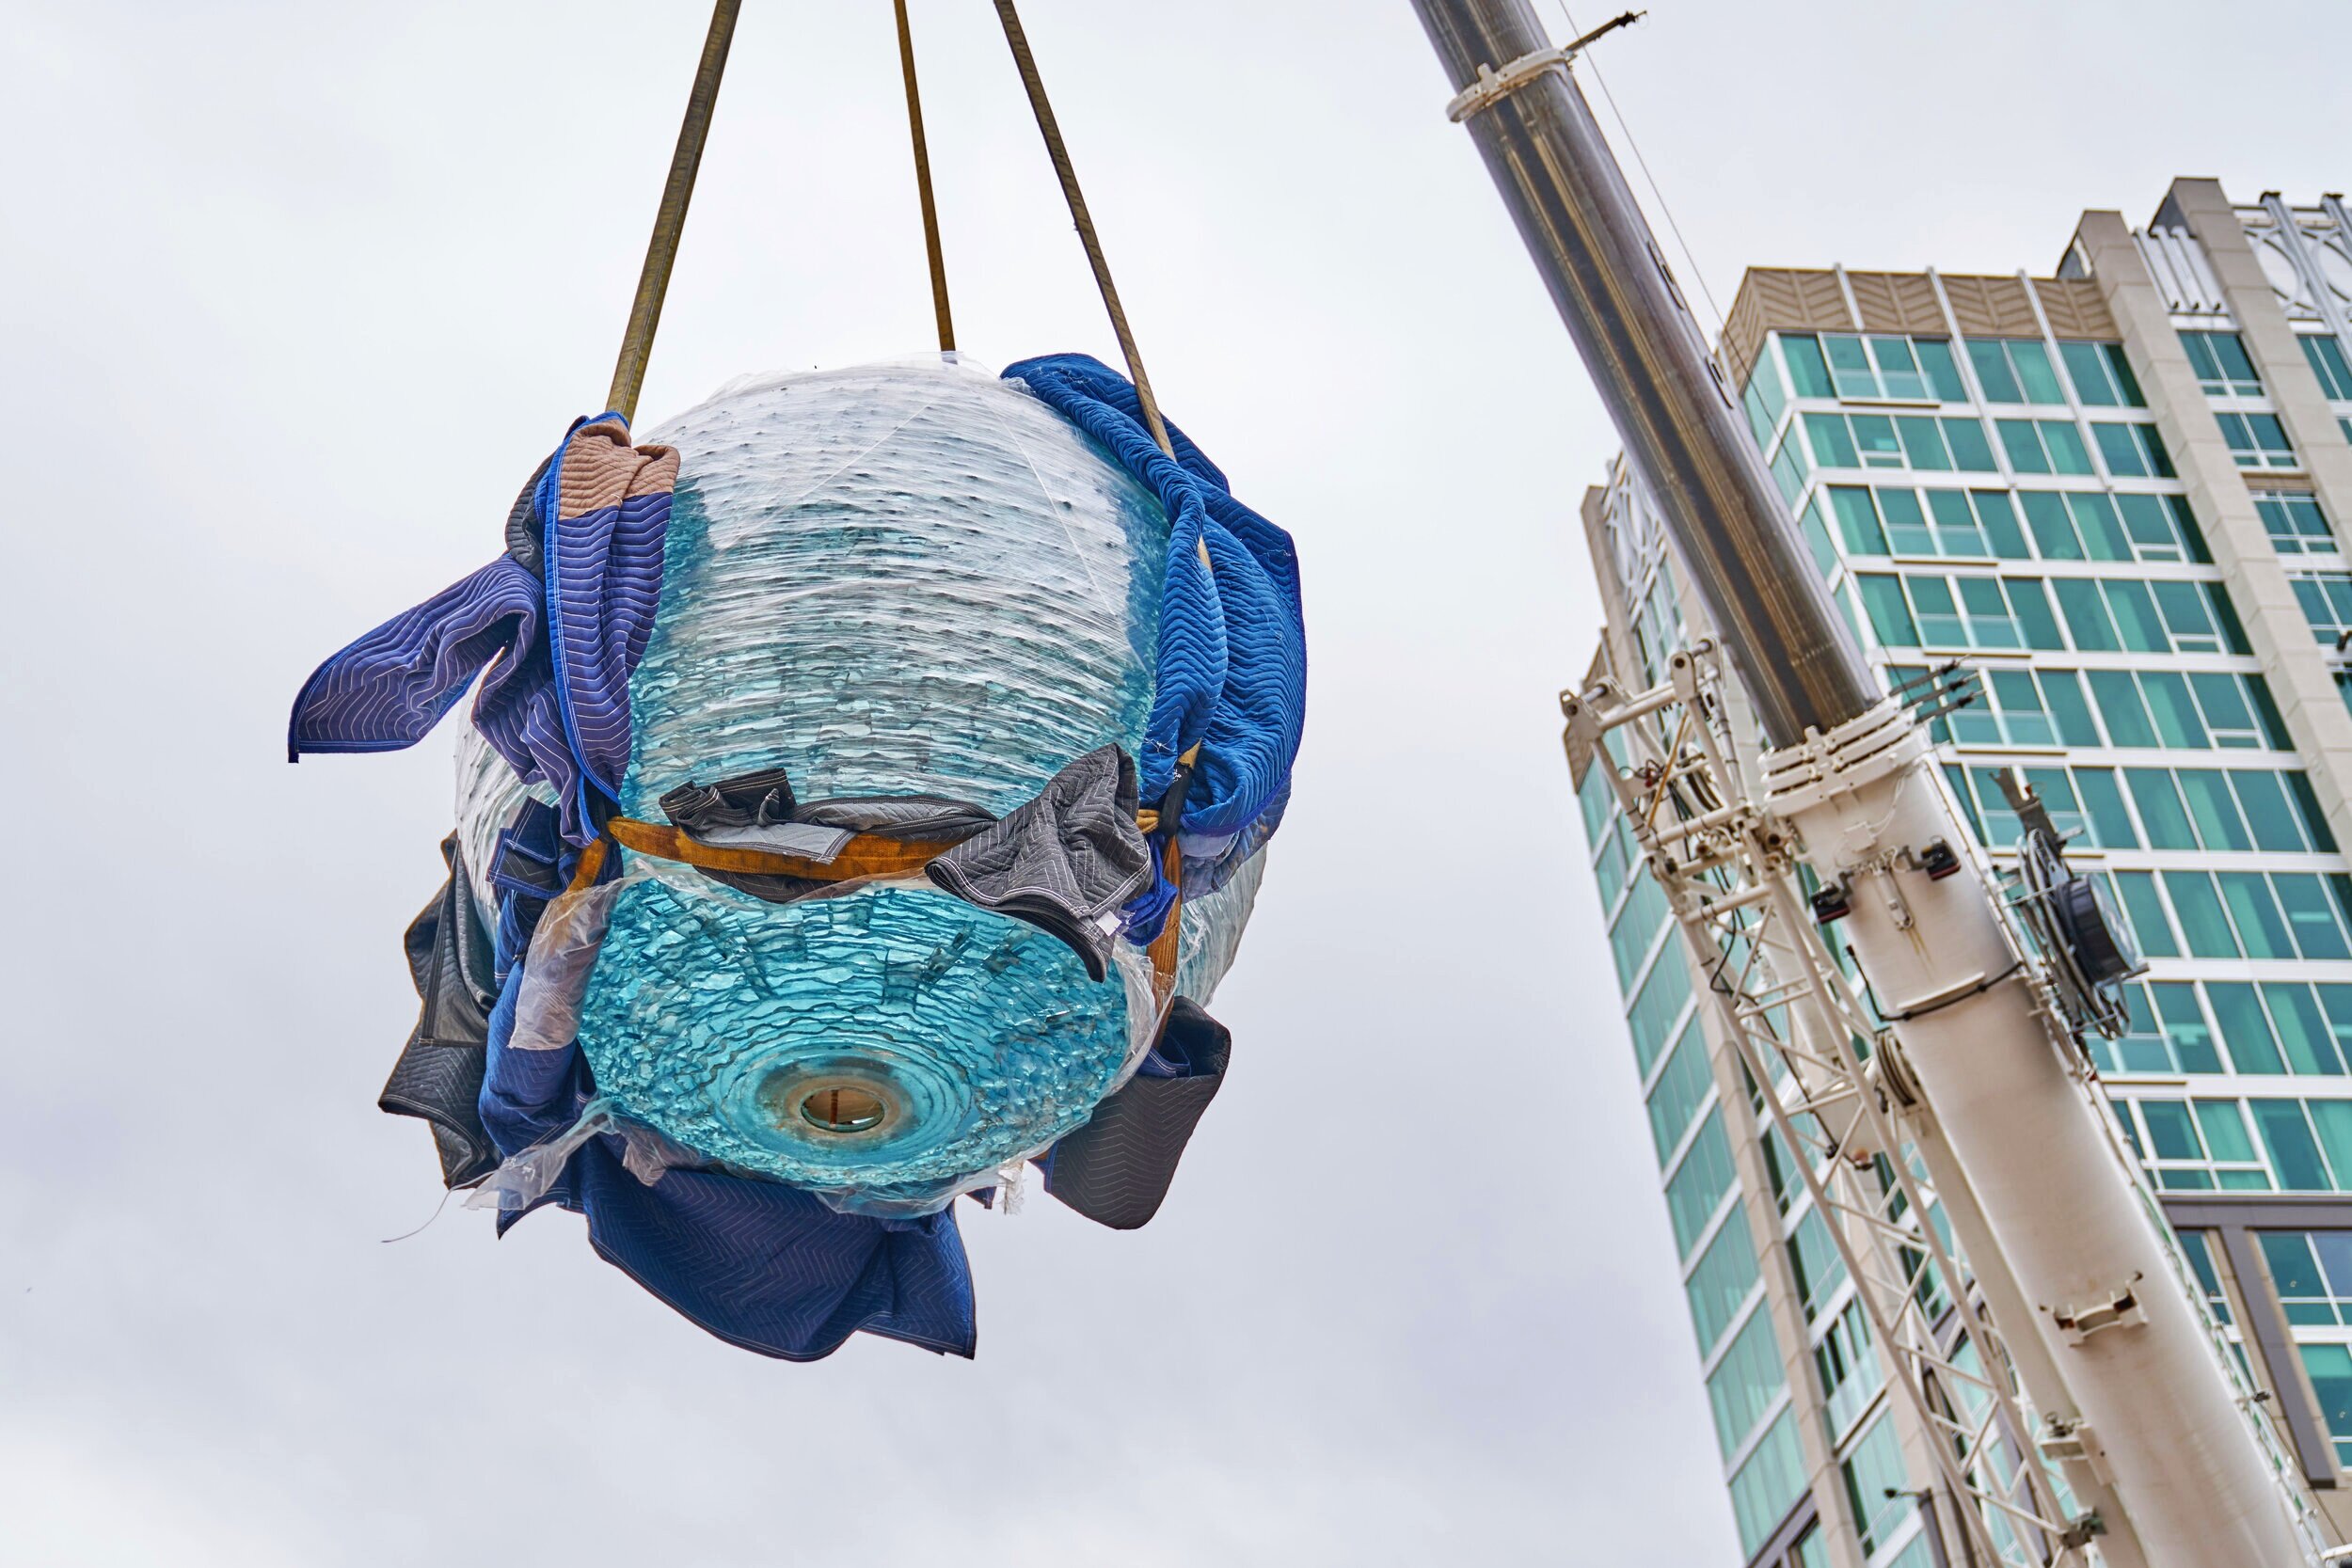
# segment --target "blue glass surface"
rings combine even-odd
[[[623,804],[630,816],[660,820],[659,796],[681,784],[784,766],[802,799],[926,792],[974,800],[1001,815],[1027,800],[1068,761],[1108,741],[1135,751],[1146,720],[1166,522],[1157,501],[1049,408],[981,370],[930,360],[740,384],[646,436],[682,450],[659,623],[631,689],[636,743]],[[787,907],[761,903],[676,866],[637,860],[650,879],[623,892],[585,1000],[580,1037],[601,1088],[623,1111],[709,1158],[812,1188],[841,1206],[889,1212],[927,1207],[1079,1125],[1120,1076],[1136,1041],[1120,974],[1094,983],[1068,947],[1042,932],[921,886],[887,885]],[[811,1094],[844,1088],[872,1095],[882,1120],[848,1134],[819,1127],[801,1109]],[[1249,905],[1246,889],[1216,909],[1195,913],[1199,951],[1221,968]]]

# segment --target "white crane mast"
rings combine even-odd
[[[1724,956],[1761,951],[1765,966],[1716,992],[1768,1114],[1799,1150],[1902,1386],[1932,1433],[1938,1469],[1989,1560],[2103,1560],[2119,1568],[2264,1568],[2319,1560],[2298,1483],[2216,1353],[2204,1311],[2079,1065],[2076,1038],[2111,1003],[2101,991],[2132,967],[2088,881],[2067,873],[2055,834],[2031,836],[2022,857],[2036,942],[2019,935],[1933,766],[1924,730],[1904,702],[1881,696],[1836,613],[1589,110],[1526,0],[1413,0],[1457,93],[1448,115],[1470,127],[1757,714],[1769,743],[1750,800],[1711,736],[1702,660],[1683,655],[1669,687],[1634,696],[1606,689],[1565,702],[1572,734],[1647,736],[1647,770],[1615,782],[1703,971],[1723,979]],[[1911,1306],[1931,1280],[1949,1293],[1973,1368]],[[1885,1024],[1863,1014],[1813,927],[1833,921]],[[2062,1463],[2087,1513],[2065,1519],[2040,1468],[2044,1454]],[[1933,1234],[1931,1188],[1969,1268]],[[1875,1155],[1883,1187],[1873,1195],[1851,1161]],[[1793,876],[1802,863],[1821,891],[1800,901]],[[1644,724],[1677,705],[1681,715],[1661,737]]]

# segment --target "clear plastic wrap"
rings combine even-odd
[[[1065,764],[1107,741],[1136,752],[1149,707],[1166,519],[1157,501],[1051,408],[977,367],[934,357],[838,372],[742,381],[647,436],[683,453],[657,628],[630,688],[636,740],[623,804],[628,815],[660,821],[659,796],[676,785],[786,767],[801,799],[922,793],[969,800],[1001,815],[1029,799]],[[1054,936],[920,885],[882,884],[834,899],[773,906],[711,882],[686,867],[632,856],[640,876],[611,903],[609,932],[580,1004],[580,1044],[612,1107],[710,1159],[810,1188],[841,1207],[898,1213],[932,1207],[1077,1126],[1134,1065],[1150,1030],[1148,979],[1132,949],[1102,983]],[[1216,894],[1185,906],[1181,990],[1206,1001],[1232,958],[1259,880],[1255,862]],[[520,786],[469,730],[458,760],[461,839],[477,879]],[[868,1127],[812,1120],[806,1108],[835,1090],[874,1113]]]

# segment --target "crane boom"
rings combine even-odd
[[[2122,1517],[2101,1519],[2118,1560],[2168,1568],[2239,1568],[2309,1561],[2280,1478],[2249,1427],[2132,1175],[2120,1164],[2076,1065],[2046,961],[2021,945],[1979,858],[1951,851],[1970,836],[1937,776],[1924,731],[1902,703],[1879,697],[1590,111],[1526,0],[1413,0],[1457,95],[1448,113],[1469,127],[1774,747],[1762,761],[1762,800],[1745,816],[1730,806],[1645,839],[1662,881],[1707,859],[1772,858],[1785,840],[1836,897],[1833,916],[1887,1019],[1879,1070],[1905,1078],[1923,1135],[1914,1142],[1942,1191],[1964,1195],[2005,1282],[2012,1318],[1996,1328],[2036,1342],[2012,1361],[2033,1403]]]

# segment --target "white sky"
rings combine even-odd
[[[707,1338],[592,1256],[573,1217],[538,1215],[497,1245],[485,1216],[453,1212],[408,1242],[437,1193],[426,1132],[373,1108],[415,1009],[396,939],[439,879],[451,731],[403,756],[282,764],[285,705],[325,653],[489,558],[514,488],[574,415],[598,406],[707,12],[699,4],[175,5],[0,0],[9,186],[0,221],[0,411],[16,447],[7,510],[15,590],[0,636],[13,891],[0,918],[11,1007],[0,1054],[0,1560],[11,1564],[1732,1564],[1737,1550],[1558,740],[1554,692],[1583,671],[1596,626],[1573,505],[1615,445],[1402,1],[1197,0],[1180,7],[1029,0],[1024,11],[1165,404],[1302,550],[1316,668],[1306,757],[1249,942],[1216,1009],[1238,1035],[1234,1072],[1151,1229],[1112,1235],[1041,1203],[1012,1220],[968,1212],[983,1335],[973,1365],[865,1338],[815,1367],[764,1362]],[[1602,48],[1602,64],[1724,306],[1746,262],[2047,271],[2085,205],[2146,217],[2175,173],[2305,198],[2352,179],[2342,73],[2352,17],[2340,3],[1920,5],[1675,0]],[[745,371],[852,363],[928,347],[930,317],[886,3],[754,4],[742,25],[642,411],[649,424]],[[914,0],[961,338],[991,364],[1068,347],[1116,356],[986,4]]]

